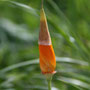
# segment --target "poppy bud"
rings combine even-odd
[[[51,74],[55,73],[56,62],[55,55],[51,41],[51,39],[48,28],[46,17],[44,11],[43,7],[41,10],[40,17],[40,26],[39,39],[38,44],[39,42],[39,46],[40,60],[40,67],[43,74],[50,74],[53,73]]]

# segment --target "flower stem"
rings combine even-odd
[[[51,79],[47,80],[48,82],[48,90],[51,90]]]
[[[51,82],[53,75],[52,73],[48,74],[45,74],[46,80],[47,78],[48,86],[48,90],[51,90]]]
[[[43,7],[43,0],[42,0],[41,5],[42,9]]]
[[[48,84],[48,90],[51,90],[51,86],[52,74],[47,74],[46,77]]]

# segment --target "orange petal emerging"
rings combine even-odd
[[[40,60],[40,67],[43,74],[54,73],[55,73],[55,69],[56,65],[55,55],[52,45],[50,36],[49,32],[46,18],[43,8],[41,10],[40,25],[39,41],[39,46]]]
[[[52,45],[39,45],[40,59],[40,66],[42,73],[46,74],[49,73],[54,73],[55,71],[56,63],[54,51]]]

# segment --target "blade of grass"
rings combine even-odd
[[[90,85],[86,83],[76,79],[63,77],[61,77],[56,80],[59,80],[67,84],[69,84],[82,87],[83,88],[85,88],[89,90],[90,89]]]

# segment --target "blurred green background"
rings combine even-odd
[[[48,90],[47,85],[45,78],[41,73],[41,71],[39,67],[39,57],[38,42],[38,38],[40,26],[40,16],[41,0],[0,0],[0,90]],[[56,70],[57,72],[54,76],[52,82],[52,90],[90,90],[90,0],[44,0],[44,8],[46,13],[49,29],[52,39],[52,41],[56,56],[57,64]]]

